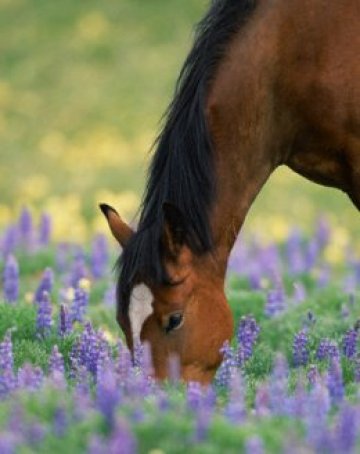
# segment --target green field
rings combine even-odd
[[[135,212],[144,183],[144,176],[149,156],[148,152],[159,128],[160,119],[171,97],[177,75],[191,44],[194,25],[204,13],[207,4],[206,0],[117,0],[77,2],[46,0],[0,0],[0,224],[11,222],[23,204],[49,211],[55,219],[57,237],[70,236],[80,240],[92,226],[99,230],[102,224],[96,216],[96,203],[104,199],[117,205],[120,211],[128,217]],[[282,169],[270,181],[255,204],[246,229],[270,232],[270,236],[284,236],[285,225],[296,223],[305,227],[322,212],[331,217],[334,224],[356,234],[360,225],[357,214],[346,197],[334,190],[318,187]]]

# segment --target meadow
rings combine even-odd
[[[114,249],[103,235],[95,235],[90,244],[52,241],[51,219],[47,214],[35,220],[25,208],[16,223],[9,226],[0,237],[2,292],[0,299],[0,453],[46,453],[51,452],[126,453],[277,453],[281,452],[352,453],[359,450],[360,378],[358,291],[360,262],[351,247],[345,247],[345,257],[336,264],[330,259],[335,230],[326,220],[319,219],[309,236],[295,227],[285,241],[266,243],[253,236],[241,238],[231,257],[227,281],[227,296],[234,315],[236,330],[232,343],[223,346],[224,360],[211,386],[203,389],[198,383],[183,384],[179,379],[176,363],[169,364],[170,380],[158,384],[152,377],[151,355],[147,345],[137,345],[133,361],[114,319],[114,282],[111,271],[115,260]]]
[[[138,346],[133,362],[115,320],[114,264],[120,251],[108,234],[106,223],[97,208],[98,202],[112,203],[127,220],[134,219],[145,181],[150,149],[161,124],[160,119],[171,98],[175,80],[191,44],[194,25],[208,6],[206,0],[89,0],[85,2],[42,0],[0,0],[0,407],[0,453],[145,453],[317,453],[359,452],[360,398],[359,313],[360,253],[358,212],[340,191],[313,185],[284,167],[275,172],[254,204],[230,260],[226,291],[236,324],[233,342],[223,347],[224,361],[212,385],[207,390],[194,383],[180,383],[174,366],[170,381],[159,385],[151,377],[151,360],[147,346]]]

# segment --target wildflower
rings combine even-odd
[[[90,441],[88,449],[88,454],[119,454],[119,447],[121,447],[121,454],[135,454],[137,451],[137,447],[136,440],[130,429],[125,421],[119,419],[116,423],[113,432],[108,440],[102,440],[97,437],[93,437]]]
[[[318,381],[319,375],[316,365],[310,365],[310,366],[307,373],[307,377],[308,381],[311,386],[314,386],[317,381]]]
[[[26,389],[32,391],[39,389],[44,379],[44,373],[40,367],[35,367],[28,363],[25,363],[18,371],[17,381],[18,379],[18,385],[20,389]]]
[[[245,445],[245,453],[248,454],[262,454],[265,452],[263,443],[261,438],[257,436],[253,436],[253,437],[248,438]]]
[[[272,317],[283,311],[285,307],[285,293],[283,287],[281,283],[277,283],[275,288],[269,291],[267,295],[267,299],[265,309],[265,313],[268,317]]]
[[[275,414],[282,414],[286,413],[287,409],[287,395],[288,381],[289,369],[288,364],[286,358],[282,354],[278,353],[276,357],[274,367],[270,379],[269,396],[270,394],[270,407]]]
[[[244,386],[242,378],[238,370],[236,370],[231,377],[229,386],[230,390],[229,398],[229,402],[225,410],[225,414],[229,420],[233,423],[239,423],[245,419],[246,413],[246,408],[244,394]]]
[[[25,246],[30,247],[32,242],[33,230],[33,223],[31,214],[29,210],[25,207],[21,211],[18,223],[18,227],[20,235],[20,237],[22,241]]]
[[[49,374],[51,375],[55,373],[59,373],[63,375],[65,370],[64,365],[64,360],[62,354],[60,353],[57,345],[56,344],[53,348],[52,352],[49,359]]]
[[[234,352],[232,348],[226,341],[220,351],[223,355],[223,360],[220,367],[217,372],[216,377],[216,383],[220,386],[224,387],[228,387],[229,384],[236,367],[236,362]]]
[[[330,407],[330,398],[328,389],[322,382],[318,381],[311,391],[307,402],[307,406],[305,418],[305,421],[307,429],[307,437],[311,444],[316,444],[320,441],[326,425],[326,419],[329,413]]]
[[[43,336],[48,335],[52,325],[52,308],[50,299],[49,295],[45,290],[42,295],[38,303],[37,317],[36,324],[38,332]]]
[[[9,255],[6,260],[6,261],[3,273],[3,282],[4,296],[5,300],[9,303],[13,303],[17,301],[19,296],[19,267],[17,261],[13,255]]]
[[[83,322],[84,318],[87,308],[89,300],[89,296],[87,292],[83,289],[79,287],[75,289],[73,302],[71,308],[71,318],[72,322],[78,321],[79,322]]]
[[[334,358],[330,361],[330,365],[328,370],[327,379],[327,385],[331,399],[334,404],[339,404],[343,400],[344,394],[344,389],[342,372],[341,365],[339,359]]]
[[[34,300],[37,304],[41,300],[43,293],[43,292],[47,292],[49,295],[51,292],[53,287],[54,279],[54,274],[51,268],[46,268],[44,272],[43,273],[41,280],[35,292],[34,299]]]
[[[12,331],[8,330],[3,340],[0,344],[0,397],[6,395],[15,388],[16,382],[13,370],[14,365],[13,354],[13,349],[11,337],[11,332]]]
[[[97,235],[93,241],[90,259],[91,261],[91,268],[92,274],[95,279],[98,279],[104,276],[109,258],[107,242],[105,235]]]
[[[336,432],[336,439],[337,451],[345,454],[355,452],[356,441],[357,435],[357,429],[358,417],[356,409],[352,408],[349,404],[345,404],[342,408],[338,416],[338,422]]]
[[[59,313],[58,332],[60,336],[65,336],[71,332],[72,328],[72,323],[70,315],[67,308],[64,304],[61,304]]]
[[[1,244],[1,249],[2,255],[5,259],[6,258],[11,254],[13,253],[17,246],[18,240],[18,231],[16,227],[17,226],[9,226],[5,231],[4,235],[3,236]]]
[[[343,341],[343,352],[346,357],[350,359],[354,358],[355,354],[356,356],[357,346],[358,332],[354,329],[349,329],[344,336]]]
[[[256,392],[255,403],[255,407],[256,413],[260,416],[265,416],[269,414],[270,412],[270,396],[269,387],[267,383],[263,383],[265,384],[260,385],[257,390]]]
[[[51,235],[52,227],[52,221],[50,215],[43,213],[41,216],[39,227],[38,236],[38,240],[40,245],[43,246],[47,246],[49,243]]]
[[[290,273],[295,275],[302,273],[306,270],[304,254],[302,248],[302,239],[301,234],[298,229],[293,229],[293,230],[289,237],[287,241],[286,248],[286,254]]]
[[[294,363],[296,367],[303,366],[307,365],[309,355],[308,348],[308,338],[307,334],[305,330],[301,330],[298,334],[296,334],[294,339],[293,346],[293,353]]]
[[[337,344],[329,339],[325,338],[326,339],[322,339],[318,347],[316,354],[316,358],[321,361],[322,360],[339,358],[340,356],[339,350]]]
[[[237,335],[238,344],[237,361],[238,365],[240,366],[247,360],[252,356],[253,350],[254,345],[258,337],[260,331],[260,327],[257,324],[255,319],[251,315],[246,317],[242,317],[239,324]]]
[[[187,388],[186,399],[188,408],[193,412],[195,412],[200,408],[202,399],[202,389],[200,383],[196,382],[189,382],[187,386]]]
[[[65,408],[58,406],[55,410],[53,420],[53,431],[56,437],[63,437],[65,433],[69,423],[67,414]]]
[[[96,403],[97,407],[104,417],[107,424],[109,428],[113,428],[115,420],[115,410],[120,400],[120,392],[117,384],[115,375],[111,367],[99,374],[97,386]]]

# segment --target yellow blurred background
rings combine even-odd
[[[159,129],[159,121],[169,102],[178,73],[191,44],[194,24],[201,18],[207,6],[206,0],[108,0],[104,1],[0,0],[0,228],[12,222],[24,205],[30,207],[36,215],[45,210],[53,217],[54,237],[84,240],[94,231],[107,230],[97,208],[99,201],[113,204],[126,219],[132,220],[139,205],[149,158],[149,151]],[[328,217],[337,229],[337,251],[358,235],[360,225],[358,213],[345,196],[334,190],[320,187],[306,181],[286,169],[280,169],[270,180],[258,198],[245,225],[246,232],[255,232],[264,238],[283,239],[293,224],[310,231],[319,215]]]

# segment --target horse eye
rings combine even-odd
[[[171,332],[171,331],[176,329],[179,328],[183,321],[183,315],[180,313],[176,313],[169,316],[168,324],[165,329],[167,334],[168,333]]]

